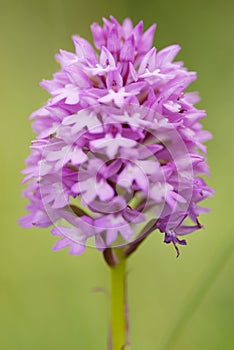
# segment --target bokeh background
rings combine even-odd
[[[21,198],[21,171],[33,135],[28,118],[30,113],[41,106],[49,96],[37,84],[44,78],[49,79],[58,68],[53,57],[60,47],[72,51],[71,35],[77,33],[91,40],[89,25],[94,21],[101,22],[101,18],[112,14],[120,20],[127,16],[132,18],[135,24],[143,18],[146,28],[156,21],[158,25],[155,43],[158,48],[175,43],[181,44],[183,49],[179,56],[191,70],[198,70],[198,81],[193,84],[193,89],[201,92],[202,100],[199,107],[207,109],[208,117],[203,123],[215,136],[208,144],[208,158],[211,169],[211,177],[207,181],[216,191],[215,197],[205,203],[213,210],[200,220],[207,228],[188,237],[188,247],[183,247],[181,257],[176,259],[173,247],[164,245],[162,235],[155,232],[129,261],[129,297],[132,350],[232,350],[234,346],[234,261],[233,252],[234,244],[233,185],[234,162],[233,155],[234,137],[233,133],[234,117],[234,1],[196,0],[159,1],[119,0],[115,2],[104,0],[95,1],[67,0],[0,0],[0,107],[1,129],[0,143],[1,161],[0,184],[1,188],[0,281],[0,348],[7,350],[65,350],[106,349],[109,318],[108,309],[108,296],[109,272],[100,254],[91,248],[81,257],[69,256],[66,251],[55,253],[51,252],[54,239],[47,229],[24,230],[17,225],[18,218],[24,214],[25,200]]]

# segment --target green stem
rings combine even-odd
[[[125,347],[127,343],[127,331],[126,306],[126,260],[121,249],[116,248],[114,251],[119,263],[112,267],[111,268],[111,328],[112,350],[119,350],[126,349]]]

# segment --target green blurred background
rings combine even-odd
[[[37,84],[44,78],[49,79],[58,68],[52,56],[61,48],[72,50],[71,34],[77,33],[91,40],[89,25],[94,21],[101,22],[101,18],[112,14],[120,20],[127,16],[131,17],[136,25],[138,20],[143,19],[146,27],[157,21],[158,27],[155,43],[158,48],[175,43],[181,44],[183,49],[179,56],[191,70],[198,70],[198,80],[192,88],[199,91],[203,99],[199,107],[207,109],[208,117],[203,123],[214,135],[214,139],[208,143],[208,158],[211,168],[211,178],[207,181],[216,191],[216,196],[205,203],[212,208],[212,212],[201,219],[206,229],[188,238],[188,246],[182,249],[182,256],[177,260],[172,246],[163,245],[163,236],[158,233],[149,238],[129,262],[129,295],[132,350],[221,350],[230,350],[234,348],[234,260],[233,177],[234,167],[233,163],[234,59],[234,1],[198,0],[178,1],[121,0],[114,2],[103,0],[96,1],[50,0],[35,1],[31,0],[0,0],[0,48],[1,148],[1,166],[0,181],[1,187],[0,284],[0,348],[7,350],[65,350],[106,349],[108,322],[108,299],[107,295],[109,272],[100,254],[93,249],[89,249],[82,257],[69,256],[66,251],[52,254],[51,250],[54,240],[47,229],[22,230],[16,222],[24,213],[25,200],[21,198],[20,171],[24,166],[24,159],[28,154],[28,146],[33,136],[28,118],[29,114],[42,105],[49,96]],[[105,291],[97,292],[101,288]]]

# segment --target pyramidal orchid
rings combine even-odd
[[[92,246],[101,251],[112,272],[112,334],[109,347],[113,350],[122,349],[127,345],[127,323],[125,315],[125,278],[126,260],[149,234],[164,234],[164,243],[172,243],[179,256],[179,245],[186,245],[186,235],[203,228],[198,216],[208,210],[198,206],[201,201],[212,195],[213,191],[206,185],[203,176],[210,174],[205,159],[206,148],[203,143],[211,137],[209,132],[203,130],[200,120],[206,116],[206,112],[193,106],[200,100],[197,93],[186,92],[187,87],[196,79],[196,73],[187,71],[182,62],[174,60],[181,47],[175,44],[159,51],[152,46],[156,24],[144,32],[142,20],[134,27],[128,18],[121,24],[113,17],[103,20],[103,27],[96,23],[91,26],[96,49],[86,40],[78,36],[73,37],[75,52],[60,51],[55,57],[61,67],[51,80],[43,80],[40,85],[49,92],[50,98],[44,106],[32,114],[33,128],[37,135],[31,146],[31,153],[26,161],[27,167],[23,172],[26,176],[23,182],[29,182],[23,194],[29,199],[28,214],[19,221],[23,227],[52,227],[51,233],[59,238],[52,249],[57,250],[68,247],[70,253],[76,255],[82,254],[87,246]]]

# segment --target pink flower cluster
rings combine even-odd
[[[85,39],[78,36],[73,37],[75,53],[62,50],[55,56],[62,69],[54,75],[52,80],[45,80],[40,84],[52,95],[46,105],[32,114],[33,128],[37,135],[36,140],[32,142],[30,155],[26,162],[27,168],[23,171],[29,184],[23,194],[31,201],[27,208],[31,213],[19,221],[23,227],[46,227],[54,225],[51,232],[60,238],[54,247],[55,250],[69,246],[71,254],[81,254],[87,245],[94,245],[101,250],[114,245],[125,245],[129,247],[141,238],[147,224],[151,223],[147,235],[157,229],[164,234],[166,243],[172,242],[178,250],[177,244],[187,244],[181,237],[202,227],[198,220],[198,215],[206,210],[198,206],[199,202],[214,193],[200,176],[209,172],[204,155],[206,148],[202,143],[210,138],[210,134],[203,130],[199,121],[206,116],[205,111],[196,109],[194,105],[199,99],[196,93],[185,93],[187,86],[196,79],[196,73],[187,71],[182,62],[173,62],[180,49],[179,45],[173,45],[158,51],[152,44],[156,26],[152,25],[147,31],[143,32],[143,21],[139,22],[134,28],[130,19],[125,19],[122,25],[112,16],[110,20],[104,19],[103,28],[95,22],[91,27],[97,52]]]

